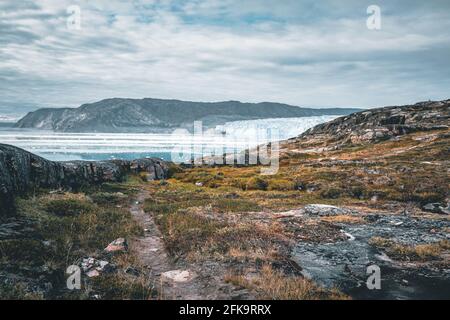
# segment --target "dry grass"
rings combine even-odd
[[[444,240],[434,243],[428,244],[424,244],[413,246],[400,244],[395,242],[392,240],[379,237],[375,237],[370,240],[370,244],[379,248],[385,249],[388,255],[395,259],[411,261],[427,261],[439,259],[444,252],[445,251],[450,250],[450,240]]]
[[[228,251],[227,255],[231,258],[238,261],[262,261],[275,260],[279,255],[278,251],[274,248],[258,248],[254,250],[244,250],[239,247],[231,247]]]
[[[179,257],[185,257],[192,261],[196,261],[208,259],[225,260],[241,260],[254,261],[260,259],[273,259],[279,243],[284,243],[283,231],[278,223],[264,224],[252,223],[234,219],[229,220],[225,217],[210,215],[207,210],[203,211],[199,208],[190,208],[164,214],[156,214],[155,220],[163,234],[166,247],[172,255]]]
[[[92,284],[92,288],[97,292],[101,292],[101,298],[108,300],[127,300],[131,299],[136,300],[149,300],[155,298],[158,294],[154,288],[154,284],[147,274],[145,267],[137,260],[137,256],[134,252],[130,251],[127,253],[115,256],[113,262],[118,268],[119,272],[109,274],[93,279]],[[139,274],[131,275],[126,273],[124,271],[131,267]],[[85,295],[89,295],[87,291]]]
[[[327,290],[318,286],[313,282],[302,277],[294,276],[286,276],[282,273],[273,269],[273,268],[268,265],[264,265],[258,275],[248,278],[242,275],[228,274],[225,278],[226,281],[238,287],[243,287],[255,292],[260,299],[269,300],[345,300],[350,298],[335,290]]]

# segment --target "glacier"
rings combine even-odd
[[[315,125],[332,120],[338,116],[315,116],[315,117],[268,119],[229,122],[210,130],[196,134],[185,133],[167,134],[156,133],[152,134],[96,133],[58,133],[50,131],[27,129],[0,128],[0,143],[13,145],[24,149],[50,160],[59,161],[83,160],[132,159],[137,158],[156,157],[171,161],[171,152],[176,148],[192,148],[196,156],[208,155],[219,150],[229,152],[240,151],[264,143],[276,140],[284,140],[298,135]],[[276,134],[260,135],[268,131],[276,132]]]

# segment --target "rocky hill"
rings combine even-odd
[[[373,143],[393,138],[407,134],[418,132],[438,130],[447,130],[450,126],[450,100],[434,101],[422,102],[412,105],[387,107],[359,112],[343,117],[334,120],[314,127],[297,137],[288,140],[285,144],[295,143],[298,147],[302,148],[317,147],[317,150],[339,148],[340,145]]]
[[[124,99],[116,98],[103,100],[95,103],[82,105],[78,108],[42,109],[30,113],[19,121],[15,127],[20,128],[33,128],[51,130],[63,132],[155,132],[171,130],[178,128],[191,128],[194,121],[203,121],[204,126],[211,127],[230,121],[272,118],[284,118],[329,115],[346,115],[360,110],[347,108],[317,109],[304,108],[276,103],[243,103],[236,101],[209,103],[154,99]]]
[[[104,182],[118,182],[123,180],[127,174],[144,172],[148,174],[148,180],[164,178],[167,174],[168,167],[166,163],[157,159],[143,159],[131,161],[118,160],[95,162],[74,161],[72,162],[55,162],[49,161],[26,151],[12,146],[0,144],[0,214],[9,210],[11,207],[15,196],[20,195],[30,190],[41,188],[67,188],[71,189],[83,186],[97,184]]]

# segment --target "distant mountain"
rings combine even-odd
[[[213,103],[180,101],[144,98],[146,99],[129,99],[116,98],[99,101],[95,103],[82,105],[78,108],[40,109],[27,115],[16,124],[16,128],[31,128],[51,130],[62,132],[161,132],[181,128],[191,128],[194,121],[202,121],[205,127],[213,127],[231,121],[273,118],[286,118],[328,115],[345,115],[361,110],[346,108],[316,109],[298,107],[284,104],[267,102],[259,103],[243,103],[236,101],[217,102]]]
[[[5,103],[0,101],[0,123],[3,122],[15,122],[22,118],[23,117],[28,113],[34,111],[35,111],[40,108],[39,107],[32,105],[13,103]]]

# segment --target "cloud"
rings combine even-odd
[[[450,6],[448,1],[379,1],[382,11],[382,30],[372,32],[366,28],[366,11],[369,1],[318,1],[221,0],[163,1],[149,0],[135,1],[39,0],[28,2],[5,0],[0,6],[0,105],[23,103],[44,106],[73,106],[110,97],[158,97],[207,101],[230,100],[284,102],[304,106],[352,106],[367,107],[407,103],[428,99],[448,99],[450,67],[446,60],[450,53]],[[75,4],[81,7],[81,30],[68,30],[67,25],[67,7]]]

